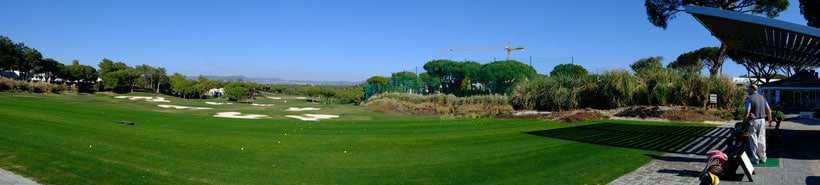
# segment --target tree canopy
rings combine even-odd
[[[584,76],[588,75],[588,71],[586,69],[579,65],[571,64],[561,64],[556,66],[555,66],[551,72],[550,71],[550,76],[556,77],[557,76]]]
[[[413,72],[405,71],[401,71],[403,72],[398,72],[392,73],[391,77],[390,78],[390,83],[395,85],[398,86],[404,86],[410,88],[416,88],[420,87],[420,82],[421,84],[419,77]]]
[[[66,70],[65,72],[67,80],[76,82],[91,83],[96,82],[98,77],[97,72],[93,67],[86,65],[79,64],[79,61],[73,60],[71,65],[66,66]]]
[[[489,88],[492,92],[501,93],[506,93],[510,91],[514,85],[521,81],[535,77],[537,73],[533,67],[517,61],[511,60],[509,61],[497,61],[485,64],[480,67],[480,70],[478,80]]]
[[[225,94],[225,97],[229,98],[230,100],[241,101],[248,100],[252,98],[253,98],[255,92],[257,87],[253,84],[248,82],[231,82],[226,85],[224,90]]]
[[[807,25],[810,26],[820,28],[820,0],[799,0],[800,4],[800,11],[801,13],[807,21]]]
[[[630,66],[633,71],[637,73],[641,73],[652,70],[663,68],[663,64],[662,63],[663,57],[659,56],[655,56],[657,57],[649,57],[640,59],[632,64]]]
[[[732,11],[744,13],[763,14],[771,18],[778,16],[780,12],[784,11],[789,5],[788,0],[733,0],[729,1],[721,0],[646,0],[645,2],[646,12],[649,20],[654,26],[665,29],[668,27],[668,21],[675,18],[676,14],[679,12],[684,11],[684,6],[689,4],[693,5],[717,8]]]
[[[481,64],[471,61],[459,62],[441,59],[429,61],[422,67],[427,71],[427,73],[433,77],[439,78],[439,82],[442,88],[442,93],[457,94],[463,94],[462,88],[463,80],[468,79],[476,79],[478,72],[481,68]]]
[[[720,54],[720,48],[716,47],[704,47],[699,49],[681,54],[678,58],[667,66],[667,67],[678,70],[689,71],[694,71],[699,73],[704,66],[709,68],[711,74],[715,74],[719,72],[717,68],[713,67],[718,64],[718,58]]]
[[[386,77],[382,76],[375,76],[368,78],[366,82],[369,84],[373,84],[386,85],[388,84],[390,80]]]

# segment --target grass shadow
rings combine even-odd
[[[545,130],[529,132],[524,132],[528,134],[566,140],[597,144],[611,146],[650,150],[674,153],[695,154],[704,154],[712,150],[723,148],[725,139],[730,133],[731,129],[725,128],[702,126],[676,126],[625,124],[604,122],[602,123],[572,127],[557,129]]]

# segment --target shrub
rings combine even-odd
[[[412,115],[432,115],[454,117],[468,117],[472,118],[483,117],[493,117],[499,114],[510,113],[514,109],[509,105],[509,101],[505,96],[495,95],[485,95],[466,97],[456,97],[452,95],[444,95],[440,94],[434,95],[423,95],[400,93],[384,93],[371,97],[368,101],[362,105],[362,109],[377,112],[389,112]]]
[[[705,107],[708,102],[708,97],[710,90],[710,84],[708,79],[694,72],[684,72],[682,76],[678,80],[675,84],[673,92],[674,96],[672,99],[675,100],[674,103],[686,106],[692,106]]]
[[[679,80],[680,75],[676,71],[668,69],[662,68],[658,69],[646,71],[638,75],[639,79],[643,80],[643,84],[646,86],[647,92],[645,99],[647,104],[654,105],[667,105],[670,103],[671,93],[675,82]]]
[[[601,96],[605,101],[604,108],[613,108],[625,106],[632,103],[632,99],[636,92],[636,88],[638,85],[638,81],[629,71],[623,70],[612,70],[604,73],[600,78],[599,88]]]
[[[738,107],[734,109],[734,111],[733,115],[735,120],[743,120],[745,116],[745,111],[746,111],[744,107]]]
[[[710,94],[716,94],[718,97],[718,107],[726,109],[733,109],[739,107],[743,107],[743,103],[745,102],[746,93],[744,88],[735,86],[735,85],[731,78],[722,74],[721,76],[713,76],[709,78]]]
[[[742,89],[735,86],[731,79],[725,76],[705,77],[696,72],[690,71],[677,71],[664,68],[642,70],[640,74],[634,75],[625,70],[617,70],[607,71],[600,75],[587,75],[581,76],[561,75],[550,77],[540,77],[520,83],[512,92],[511,103],[515,109],[560,111],[582,108],[604,108],[608,109],[636,105],[646,105],[663,106],[675,104],[691,106],[705,107],[710,93],[718,94],[718,101],[720,108],[731,110],[742,105],[745,95]]]
[[[775,120],[779,120],[781,121],[785,120],[785,114],[781,111],[774,111],[773,114],[773,116]],[[816,112],[815,114],[817,114]]]
[[[566,110],[575,109],[595,101],[582,100],[580,97],[591,94],[597,90],[597,76],[585,76],[581,77],[563,76],[558,76],[554,77],[544,77],[525,82],[518,86],[513,93],[512,103],[515,107],[520,109],[553,110]]]
[[[668,105],[669,102],[670,94],[668,85],[665,85],[661,84],[663,85],[658,85],[654,86],[648,96],[650,104],[655,105],[659,105],[663,106]]]
[[[47,93],[45,94],[55,93],[66,90],[65,85],[52,84],[41,82],[29,82],[0,77],[0,90],[19,91],[25,91],[31,93]]]

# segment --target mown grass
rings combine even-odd
[[[538,120],[504,119],[442,119],[434,117],[414,117],[366,112],[353,105],[317,105],[299,101],[259,100],[277,105],[273,107],[254,107],[244,104],[209,106],[202,102],[211,100],[184,100],[168,97],[173,105],[196,105],[216,108],[202,111],[161,109],[151,102],[112,99],[113,94],[51,95],[0,93],[0,166],[45,184],[472,184],[600,184],[608,182],[641,166],[664,152],[600,145],[526,134],[530,132],[596,124],[592,122],[564,124]],[[311,106],[324,108],[323,113],[343,115],[340,119],[315,122],[304,122],[281,117],[291,113],[282,110],[289,106]],[[271,119],[249,120],[210,117],[215,112],[236,111],[272,115]],[[671,123],[616,122],[617,124],[660,125],[675,125]],[[116,122],[124,120],[134,121],[136,125],[129,127]]]

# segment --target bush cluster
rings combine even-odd
[[[414,115],[444,116],[451,117],[467,117],[471,118],[486,117],[493,117],[500,114],[510,113],[514,111],[507,97],[498,95],[482,95],[466,97],[457,97],[453,95],[445,95],[441,94],[429,95],[423,95],[403,93],[384,93],[371,97],[368,101],[362,105],[362,109],[378,112],[387,112]]]
[[[325,103],[354,104],[361,104],[364,96],[365,90],[363,85],[347,86],[324,86],[302,85],[268,85],[268,91],[273,93],[290,95],[305,96],[315,98],[323,98]]]
[[[515,89],[511,98],[512,105],[517,109],[560,111],[584,108],[596,108],[607,109],[638,105],[648,105],[659,106],[676,105],[706,107],[709,94],[717,94],[719,108],[730,109],[742,106],[745,96],[743,88],[734,85],[730,77],[724,76],[705,77],[695,72],[687,72],[662,68],[643,72],[639,74],[633,74],[625,70],[614,70],[592,75],[569,75],[548,77],[544,76],[519,84]]]
[[[52,84],[41,82],[31,82],[15,80],[8,78],[0,77],[0,90],[3,90],[19,92],[42,93],[57,93],[63,91],[65,91],[69,89],[67,85],[63,84]]]

